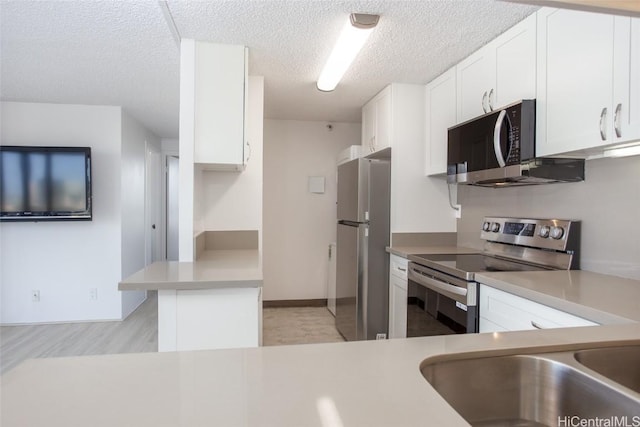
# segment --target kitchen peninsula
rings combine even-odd
[[[3,427],[55,425],[74,426],[200,426],[204,425],[243,426],[469,426],[464,420],[421,375],[420,366],[425,359],[438,356],[463,357],[545,352],[638,343],[640,323],[621,325],[485,334],[455,335],[419,338],[189,352],[130,354],[28,360],[2,377],[2,409],[0,421]]]
[[[256,245],[250,244],[221,245],[210,242],[221,240],[218,235],[207,236],[208,247],[203,244],[195,262],[164,261],[153,263],[120,282],[118,290],[158,290],[158,351],[176,351],[252,347],[261,345],[262,329],[262,268],[256,233],[255,239],[239,239],[254,241]]]

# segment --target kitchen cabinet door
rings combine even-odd
[[[464,60],[457,65],[457,101],[458,123],[463,122],[488,112],[523,99],[531,99],[536,97],[536,15],[534,14],[524,20],[508,30]]]
[[[391,254],[390,259],[389,292],[389,338],[406,338],[407,318],[407,302],[408,292],[407,271],[408,259]]]
[[[616,17],[614,23],[615,27],[614,42],[614,66],[613,123],[612,142],[619,143],[634,141],[640,139],[640,18]]]
[[[373,100],[366,104],[362,109],[362,139],[363,153],[368,154],[372,153],[374,151],[373,147],[375,132],[376,108],[375,101]]]
[[[457,114],[458,122],[463,122],[478,116],[482,115],[491,110],[489,100],[489,96],[494,97],[495,77],[495,50],[490,46],[485,46],[459,63],[456,67],[457,75]]]
[[[362,107],[362,144],[365,155],[372,153],[391,146],[391,125],[392,116],[391,93],[391,86],[388,86]]]
[[[488,96],[492,109],[503,107],[523,99],[536,99],[536,14],[533,14],[497,38],[491,45],[495,53],[495,98]]]
[[[247,161],[245,154],[249,154],[246,138],[247,80],[247,48],[239,45],[225,45],[196,41],[195,46],[195,83],[194,106],[195,113],[194,130],[195,145],[194,150],[194,161],[210,169],[242,169]]]
[[[543,156],[569,152],[606,144],[612,139],[613,106],[614,50],[616,18],[612,15],[560,9],[542,9],[538,12],[537,113],[536,119],[537,155]]]
[[[455,125],[457,116],[456,91],[456,69],[455,66],[425,86],[425,95],[425,172],[426,176],[445,175],[447,171],[447,152],[448,128]]]
[[[376,103],[376,131],[374,139],[374,152],[391,146],[392,116],[392,93],[391,86],[388,86],[378,95]]]
[[[593,326],[597,324],[588,320],[547,306],[485,285],[480,284],[479,299],[480,332],[490,332],[502,330],[514,331],[521,330],[547,329],[564,327]]]

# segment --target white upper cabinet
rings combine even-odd
[[[490,105],[489,97],[493,98],[495,95],[494,85],[495,81],[495,70],[492,70],[494,63],[494,56],[495,52],[489,46],[485,46],[458,64],[456,68],[458,87],[457,97],[458,121],[462,122],[481,115],[491,110]]]
[[[195,111],[194,132],[194,162],[202,164],[207,168],[214,169],[241,170],[247,162],[250,151],[248,146],[246,121],[248,69],[247,64],[248,49],[239,45],[226,45],[203,42],[195,42],[195,83],[194,106]]]
[[[614,56],[615,63],[614,68],[614,109],[613,134],[614,142],[628,142],[640,139],[640,18],[629,18],[617,17],[615,21],[616,33]]]
[[[365,154],[369,154],[391,146],[391,86],[387,86],[366,104],[362,109],[362,144]]]
[[[522,99],[531,99],[536,97],[536,15],[533,14],[504,33],[491,42],[468,57],[457,65],[457,118],[460,123]]]
[[[551,155],[574,152],[585,157],[602,151],[603,147],[640,138],[639,125],[640,117],[639,76],[638,57],[640,50],[638,21],[630,18],[596,13],[557,9],[541,9],[538,13],[538,48],[537,145],[536,150],[538,155]]]
[[[454,67],[426,85],[425,94],[425,175],[446,175],[447,165],[447,152],[448,128],[455,125],[457,121],[456,88],[456,68]]]

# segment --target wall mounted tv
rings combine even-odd
[[[91,149],[87,147],[47,147],[25,146],[0,146],[0,221],[37,221],[60,220],[92,220],[91,169]]]

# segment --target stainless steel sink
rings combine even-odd
[[[590,369],[640,394],[640,345],[633,346],[615,347],[594,349],[579,351],[575,353],[575,359],[580,363]]]
[[[581,370],[574,357],[574,351],[539,355],[520,355],[489,357],[456,360],[424,361],[421,366],[422,375],[454,409],[473,426],[547,426],[570,425],[568,420],[572,417],[587,419],[628,416],[629,421],[640,414],[640,394],[626,392],[607,379]]]

